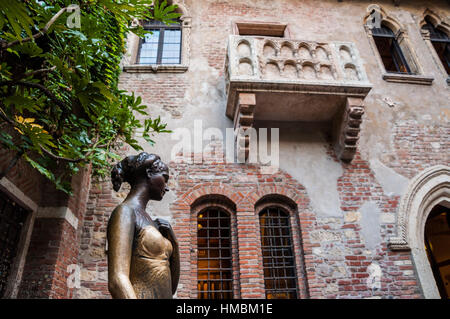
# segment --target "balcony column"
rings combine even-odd
[[[238,100],[238,104],[236,108],[234,119],[234,126],[235,132],[237,128],[236,140],[237,138],[237,151],[238,157],[244,152],[245,156],[245,160],[248,160],[250,139],[249,132],[246,131],[251,128],[252,128],[254,120],[254,111],[256,104],[256,99],[255,94],[251,93],[239,93]]]
[[[335,148],[338,158],[343,161],[350,162],[353,158],[357,149],[357,142],[359,138],[360,126],[362,122],[362,117],[364,113],[364,106],[362,98],[347,97],[345,106],[341,116],[337,116],[335,123]]]

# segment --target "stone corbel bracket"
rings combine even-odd
[[[247,93],[240,93],[238,98],[238,102],[234,119],[234,129],[237,130],[236,138],[237,140],[237,150],[238,156],[246,160],[248,159],[249,155],[251,132],[247,132],[247,130],[253,127],[254,117],[254,112],[256,104],[256,99],[255,94]]]
[[[351,162],[357,150],[357,143],[359,139],[360,127],[362,121],[362,117],[364,113],[364,106],[362,98],[358,98],[346,97],[346,104],[341,117],[337,116],[335,124],[337,128],[335,132],[335,147],[336,153],[339,159],[346,162]]]

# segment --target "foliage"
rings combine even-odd
[[[149,143],[153,143],[152,136],[157,133],[169,132],[159,118],[153,119],[148,115],[140,97],[130,94],[118,88],[121,59],[125,51],[125,37],[128,32],[133,32],[141,36],[145,33],[142,28],[133,24],[134,19],[156,19],[168,24],[180,15],[174,12],[175,5],[167,5],[167,1],[153,3],[153,10],[149,10],[150,1],[136,0],[74,0],[38,1],[0,0],[0,125],[2,129],[0,141],[4,147],[15,151],[46,177],[53,181],[58,189],[70,192],[70,178],[81,167],[91,162],[94,175],[104,176],[109,173],[110,163],[118,159],[117,151],[125,142],[137,150],[143,149],[134,138],[137,129]],[[69,27],[68,19],[74,19],[76,12],[67,9],[72,3],[79,6],[80,28]],[[64,166],[64,174],[56,176],[54,168]],[[18,136],[7,133],[6,127],[13,127]],[[142,123],[137,119],[137,114],[146,119]]]

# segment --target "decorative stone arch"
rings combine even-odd
[[[397,236],[389,239],[389,247],[393,250],[411,250],[413,259],[422,289],[425,298],[440,298],[433,274],[427,256],[424,245],[424,234],[425,224],[432,208],[439,204],[450,208],[450,167],[439,165],[428,168],[412,179],[406,192],[402,198],[397,216]]]
[[[181,50],[181,60],[180,64],[154,65],[142,65],[138,64],[138,56],[140,41],[139,37],[132,33],[130,33],[127,40],[128,52],[124,57],[123,64],[123,70],[127,72],[150,73],[162,72],[167,73],[179,73],[187,71],[188,67],[189,67],[190,57],[191,28],[192,18],[187,7],[184,3],[184,0],[176,0],[170,1],[167,3],[177,5],[175,12],[181,13],[180,19],[181,23],[181,34],[182,39]],[[135,20],[134,25],[142,25],[143,21]]]
[[[234,189],[229,186],[225,185],[212,186],[210,185],[206,186],[202,185],[197,185],[190,190],[179,197],[181,199],[188,205],[192,207],[192,205],[202,197],[206,195],[211,197],[218,196],[222,196],[228,198],[234,205],[236,207],[238,203],[242,200],[244,196],[240,193],[235,191]]]
[[[383,73],[383,77],[386,81],[411,83],[420,84],[431,84],[432,80],[427,77],[419,77],[423,72],[421,65],[418,62],[418,58],[413,49],[405,27],[391,14],[384,10],[381,6],[372,4],[367,7],[366,12],[367,12],[363,19],[363,24],[371,46],[374,53],[377,58],[378,64]],[[374,10],[381,19],[381,24],[387,27],[393,31],[396,40],[413,74],[408,76],[389,73],[386,70],[374,40],[371,26],[368,24]]]
[[[253,192],[247,194],[246,198],[251,206],[255,207],[256,203],[267,197],[272,196],[279,199],[284,198],[293,205],[299,206],[304,196],[294,188],[277,186],[272,186],[270,187],[266,187],[260,188]]]
[[[369,5],[366,10],[367,13],[364,17],[364,25],[367,31],[372,36],[371,29],[368,24],[369,18],[370,17],[371,17],[373,11],[375,11],[380,16],[381,20],[381,24],[383,24],[390,28],[394,33],[395,34],[402,33],[406,33],[405,29],[402,25],[396,18],[391,15],[388,14],[381,6],[377,5]]]
[[[290,198],[286,196],[274,193],[275,194],[269,194],[265,195],[261,198],[254,204],[256,217],[261,211],[270,206],[277,206],[282,208],[291,215],[294,215],[297,209],[297,203]]]
[[[423,30],[422,27],[427,23],[425,18],[429,18],[430,21],[435,28],[445,33],[450,37],[450,24],[447,23],[442,16],[431,10],[432,9],[427,8],[424,12],[420,21],[419,22],[419,28],[422,37],[431,53],[432,56],[435,63],[439,69],[447,79],[447,84],[450,84],[450,77],[444,67],[434,47],[430,38],[430,34],[428,30]]]
[[[440,29],[444,32],[450,35],[450,25],[446,22],[444,20],[441,16],[434,11],[428,8],[427,8],[422,15],[422,18],[419,23],[419,27],[422,28],[426,23],[425,19],[428,17],[432,23],[435,28]]]
[[[236,211],[236,205],[231,199],[224,195],[220,194],[207,194],[209,195],[204,195],[195,200],[191,205],[191,214],[196,215],[207,208],[212,207],[216,207],[221,209],[227,212],[230,216],[230,217],[234,215]]]

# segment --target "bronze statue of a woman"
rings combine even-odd
[[[157,155],[143,152],[135,156],[128,156],[116,165],[111,172],[113,187],[115,191],[119,190],[122,182],[128,182],[131,186],[131,190],[125,200],[115,208],[110,217],[107,230],[108,250],[108,287],[113,298],[162,299],[170,299],[175,292],[178,284],[180,266],[178,244],[172,228],[167,221],[160,219],[152,220],[146,212],[146,206],[149,200],[161,200],[167,190],[166,184],[169,178],[169,172],[168,168]]]

